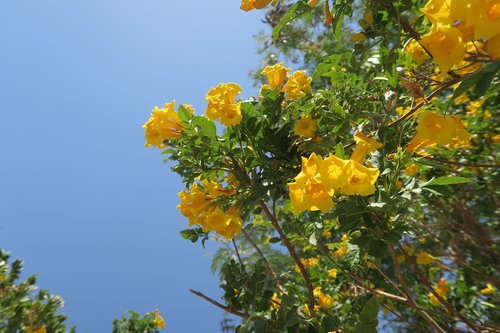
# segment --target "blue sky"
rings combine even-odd
[[[158,150],[144,148],[142,124],[146,121],[153,106],[176,99],[178,103],[193,103],[200,115],[204,109],[204,96],[210,87],[222,82],[237,81],[243,88],[242,98],[256,93],[247,73],[259,64],[253,34],[264,28],[258,12],[245,13],[239,9],[239,1],[99,0],[18,0],[0,2],[0,153],[0,247],[11,252],[12,257],[25,260],[25,274],[39,273],[38,285],[64,297],[70,325],[78,325],[78,332],[110,332],[112,319],[120,316],[129,308],[143,313],[159,308],[166,320],[168,332],[218,332],[223,312],[188,292],[189,287],[219,298],[218,281],[209,271],[211,250],[183,240],[178,232],[187,227],[187,221],[176,211],[177,193],[183,189],[180,179],[164,165]]]

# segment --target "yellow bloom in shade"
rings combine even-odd
[[[159,310],[155,310],[154,315],[154,319],[153,324],[155,328],[164,329],[165,327],[165,323],[163,318],[160,314]]]
[[[492,60],[500,60],[500,34],[498,34],[492,37],[493,38],[488,39],[484,46],[484,48],[488,55]]]
[[[412,163],[411,165],[407,167],[404,171],[404,174],[409,177],[413,176],[414,175],[418,172],[419,168],[418,167],[415,163]]]
[[[406,46],[404,50],[406,53],[410,55],[414,62],[418,65],[422,64],[425,60],[429,58],[429,57],[427,53],[424,48],[420,45],[420,43],[415,40],[411,40]]]
[[[445,74],[454,66],[459,64],[465,58],[466,45],[459,30],[451,25],[446,25],[438,24],[433,26],[430,32],[422,37],[420,40],[421,45],[425,47],[432,55],[435,62]]]
[[[327,309],[333,307],[334,303],[334,302],[333,298],[329,295],[323,293],[321,287],[316,287],[313,292],[315,297],[317,298],[317,303],[318,305],[314,309],[325,308]]]
[[[288,76],[288,80],[283,88],[283,92],[285,93],[286,98],[292,100],[304,97],[312,93],[311,84],[312,78],[307,75],[304,71],[298,70],[293,73],[292,75]]]
[[[343,234],[341,238],[341,241],[344,242],[348,242],[349,240],[349,236],[347,234]]]
[[[271,305],[271,309],[274,310],[278,310],[281,304],[281,299],[278,295],[277,293],[274,293],[270,301]]]
[[[497,134],[491,137],[491,141],[494,143],[499,143],[500,141],[500,134]]]
[[[373,138],[366,137],[361,131],[356,131],[354,134],[354,139],[357,145],[352,154],[350,159],[360,163],[364,162],[364,156],[370,153],[374,152],[383,145]]]
[[[309,258],[308,260],[307,258],[308,266],[313,267],[318,265],[319,263],[319,258]]]
[[[357,43],[365,41],[367,38],[367,37],[364,33],[360,32],[359,33],[355,33],[350,36],[350,41],[354,43]]]
[[[487,287],[483,289],[482,288],[479,292],[484,295],[489,295],[496,294],[496,289],[492,284],[488,283],[487,282]]]
[[[318,0],[309,0],[308,3],[308,4],[310,7],[314,7],[318,4]]]
[[[146,142],[145,147],[154,146],[160,148],[164,148],[165,146],[163,142],[167,139],[176,138],[180,137],[184,126],[181,122],[174,108],[175,106],[175,99],[171,102],[165,104],[164,108],[159,108],[155,106],[153,110],[150,119],[142,126],[145,130],[145,136]]]
[[[416,261],[418,265],[428,265],[432,263],[435,259],[435,258],[426,252],[422,251],[419,251],[417,254]]]
[[[227,126],[231,126],[239,124],[242,118],[241,113],[241,102],[235,103],[236,95],[241,93],[242,91],[241,87],[235,83],[221,83],[216,87],[210,89],[205,98],[208,103],[205,113],[208,119],[213,120],[219,119],[222,124]]]
[[[286,78],[287,74],[291,69],[284,66],[282,62],[271,66],[267,66],[263,69],[261,73],[267,77],[268,83],[262,86],[261,89],[268,89],[272,90],[277,88],[280,91]]]
[[[347,253],[348,249],[348,247],[347,246],[343,246],[338,249],[334,251],[333,252],[332,254],[337,258],[339,258]]]
[[[311,138],[315,137],[316,131],[317,130],[316,121],[309,115],[307,116],[303,116],[297,123],[294,128],[294,131],[295,135],[300,136],[306,138]]]
[[[468,146],[471,139],[471,135],[466,130],[460,119],[456,116],[442,115],[436,112],[424,112],[419,118],[417,129],[417,133],[407,146],[406,151],[413,152],[431,145],[447,145],[452,148]]]
[[[442,297],[445,301],[446,300],[449,294],[450,290],[447,284],[447,283],[446,279],[442,278],[441,278],[437,285],[434,286],[434,289],[438,295]],[[441,303],[438,299],[433,293],[429,293],[429,300],[433,306],[439,306],[442,304]]]
[[[397,182],[396,180],[395,187],[397,190],[400,190],[403,186],[404,185],[403,182],[398,180]]]
[[[363,16],[363,20],[366,25],[366,27],[370,27],[373,23],[374,20],[372,12],[368,10],[368,11],[365,12]]]
[[[329,269],[327,272],[329,277],[336,277],[337,275],[337,269]]]
[[[347,195],[356,195],[367,196],[375,193],[375,183],[380,173],[379,169],[373,168],[368,168],[357,162],[352,160],[348,160],[345,172],[345,176],[347,180],[347,184],[339,189],[341,193]]]

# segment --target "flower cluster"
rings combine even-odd
[[[407,146],[407,151],[411,152],[433,145],[448,145],[449,148],[468,146],[471,139],[471,135],[466,130],[460,119],[456,116],[443,115],[436,112],[425,112],[418,119],[417,133]]]
[[[352,160],[344,160],[330,154],[326,159],[313,153],[308,158],[302,157],[302,170],[295,178],[295,182],[289,184],[290,195],[293,213],[297,215],[306,210],[320,210],[325,213],[333,207],[333,203],[332,196],[337,193],[347,195],[359,195],[366,196],[375,193],[375,183],[379,175],[379,170],[375,168],[368,168],[357,162]]]
[[[292,70],[286,67],[281,63],[278,64],[267,66],[260,72],[267,77],[268,84],[264,84],[260,89],[268,89],[272,90],[277,89],[285,93],[286,98],[290,100],[294,100],[305,96],[312,93],[311,84],[312,78],[308,76],[304,71],[300,70],[296,71],[290,75],[286,74]],[[288,77],[288,80],[285,84],[285,81]]]
[[[185,217],[189,218],[189,225],[200,225],[204,232],[213,231],[221,235],[226,239],[231,239],[240,232],[243,225],[239,209],[233,206],[225,211],[219,203],[223,197],[233,194],[232,190],[224,189],[221,184],[203,179],[200,184],[196,183],[192,185],[189,191],[184,190],[178,194],[180,198],[181,202],[177,207]]]
[[[175,99],[171,102],[165,104],[164,108],[158,108],[156,105],[153,110],[150,119],[142,126],[145,130],[146,147],[153,146],[160,148],[165,148],[164,141],[167,139],[176,138],[180,137],[184,126],[181,122],[175,110]],[[193,109],[188,107],[187,109],[191,111]]]
[[[350,157],[351,160],[361,163],[364,161],[364,156],[370,153],[374,152],[378,149],[383,145],[376,140],[368,137],[361,132],[357,130],[354,135],[354,139],[357,145]]]
[[[460,64],[465,59],[468,42],[479,41],[485,42],[485,49],[492,59],[498,59],[500,51],[500,2],[497,0],[430,0],[421,10],[426,16],[432,24],[430,32],[421,38],[419,42],[423,46],[432,54],[434,60],[444,73],[451,68]]]
[[[208,103],[205,113],[208,119],[213,120],[219,119],[222,124],[228,126],[236,125],[240,123],[242,118],[241,111],[241,102],[235,102],[236,96],[242,92],[241,87],[235,83],[221,83],[216,87],[210,89],[205,98]]]

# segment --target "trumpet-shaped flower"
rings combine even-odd
[[[489,295],[496,294],[496,289],[492,284],[488,283],[487,284],[486,288],[480,290],[479,292],[484,295]]]
[[[411,40],[406,46],[404,50],[405,50],[406,53],[410,55],[414,62],[418,65],[422,64],[425,60],[429,58],[429,57],[425,50],[420,44],[420,43],[415,40]]]
[[[213,120],[219,119],[222,124],[227,126],[231,126],[239,124],[242,118],[241,111],[241,102],[236,103],[236,95],[241,93],[242,89],[237,83],[221,83],[216,87],[210,89],[205,98],[208,103],[208,105],[205,112],[208,119]]]
[[[277,0],[242,0],[240,7],[240,9],[244,10],[245,11],[249,11],[255,9],[260,9],[264,8],[270,4],[274,5],[279,1]]]
[[[441,278],[439,282],[434,287],[434,289],[438,295],[442,297],[445,301],[446,300],[449,294],[450,290],[450,288],[448,287],[446,279],[442,278]],[[439,300],[433,293],[429,293],[429,300],[433,306],[439,306],[442,304]]]
[[[153,110],[150,119],[142,126],[145,130],[146,147],[153,146],[160,148],[164,148],[165,146],[163,142],[167,139],[176,138],[180,137],[184,126],[181,122],[174,108],[175,106],[175,101],[165,104],[164,108],[159,108],[155,106]]]
[[[306,138],[311,138],[315,137],[317,128],[316,121],[309,115],[307,116],[303,116],[297,123],[294,128],[294,131],[295,135],[300,136]]]
[[[364,156],[370,153],[374,152],[378,149],[382,147],[382,144],[375,139],[374,138],[370,138],[365,135],[360,131],[356,131],[354,135],[354,139],[357,145],[352,154],[350,159],[361,163],[364,161]]]
[[[293,100],[304,97],[307,95],[312,93],[311,84],[312,78],[307,75],[304,71],[298,70],[300,71],[295,71],[292,75],[288,76],[288,80],[283,88],[285,94],[287,99]]]
[[[263,69],[261,73],[267,77],[268,83],[262,86],[261,89],[269,89],[271,90],[276,89],[281,90],[282,87],[286,78],[287,74],[291,69],[284,66],[283,63],[278,63],[278,64],[267,66]]]
[[[350,159],[347,163],[345,171],[345,176],[347,180],[347,184],[346,184],[340,188],[340,193],[347,195],[356,195],[367,196],[375,193],[375,183],[380,173],[379,169],[373,168],[368,168],[357,162]]]
[[[438,24],[433,26],[430,32],[420,39],[420,44],[426,48],[432,55],[436,63],[440,68],[445,73],[453,67],[459,64],[465,58],[466,45],[459,30],[451,25]]]
[[[410,152],[432,145],[447,145],[451,148],[454,148],[462,146],[468,146],[471,136],[465,129],[460,119],[456,116],[442,115],[436,112],[424,112],[419,118],[417,129],[417,133],[408,145],[407,150]]]

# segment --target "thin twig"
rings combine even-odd
[[[271,265],[260,248],[257,245],[246,231],[246,230],[242,229],[242,233],[244,236],[248,241],[254,248],[260,256],[264,262],[268,270],[275,282],[277,287],[283,293],[287,291],[282,287],[278,278]]]
[[[374,289],[369,287],[365,285],[364,281],[358,276],[353,273],[349,272],[345,272],[346,274],[358,282],[359,285],[357,287],[368,291],[373,294],[382,296],[388,298],[407,303],[408,300],[404,297],[398,296],[378,289]]]
[[[477,163],[479,164],[471,163],[467,163],[451,161],[428,156],[424,156],[423,158],[433,161],[447,164],[461,166],[470,167],[475,168],[473,167],[493,168],[500,168],[500,164],[493,164]]]
[[[438,299],[440,303],[444,305],[447,310],[451,313],[455,314],[458,318],[468,326],[475,332],[478,332],[478,325],[473,323],[457,311],[438,293],[435,290],[427,279],[423,274],[414,261],[409,255],[400,243],[399,248],[412,268],[415,272],[418,278],[423,284],[426,289],[430,292]]]
[[[395,282],[386,275],[378,266],[374,264],[375,269],[383,276],[385,280],[395,288],[399,293],[404,294],[404,293]]]
[[[241,266],[244,266],[241,256],[240,256],[238,248],[234,239],[232,239],[232,241],[237,257],[239,262]]]
[[[398,261],[394,250],[392,246],[389,246],[389,250],[391,254],[396,270],[396,275],[402,286],[404,292],[408,299],[408,305],[415,309],[424,319],[441,333],[447,333],[430,315],[417,304],[411,295],[411,292],[402,274],[400,265]]]
[[[216,301],[202,293],[198,291],[192,290],[194,289],[189,289],[190,292],[204,299],[214,305],[218,307],[227,312],[245,319],[255,320],[248,315],[248,314],[237,311],[230,308]]]
[[[275,216],[270,212],[266,204],[261,200],[259,203],[261,207],[266,215],[270,220],[273,226],[279,234],[281,240],[288,250],[298,267],[305,281],[308,292],[308,296],[309,300],[308,305],[309,310],[312,316],[315,316],[314,308],[315,302],[313,288],[311,280],[307,271],[302,263],[299,258],[290,242],[279,225],[277,221]]]

